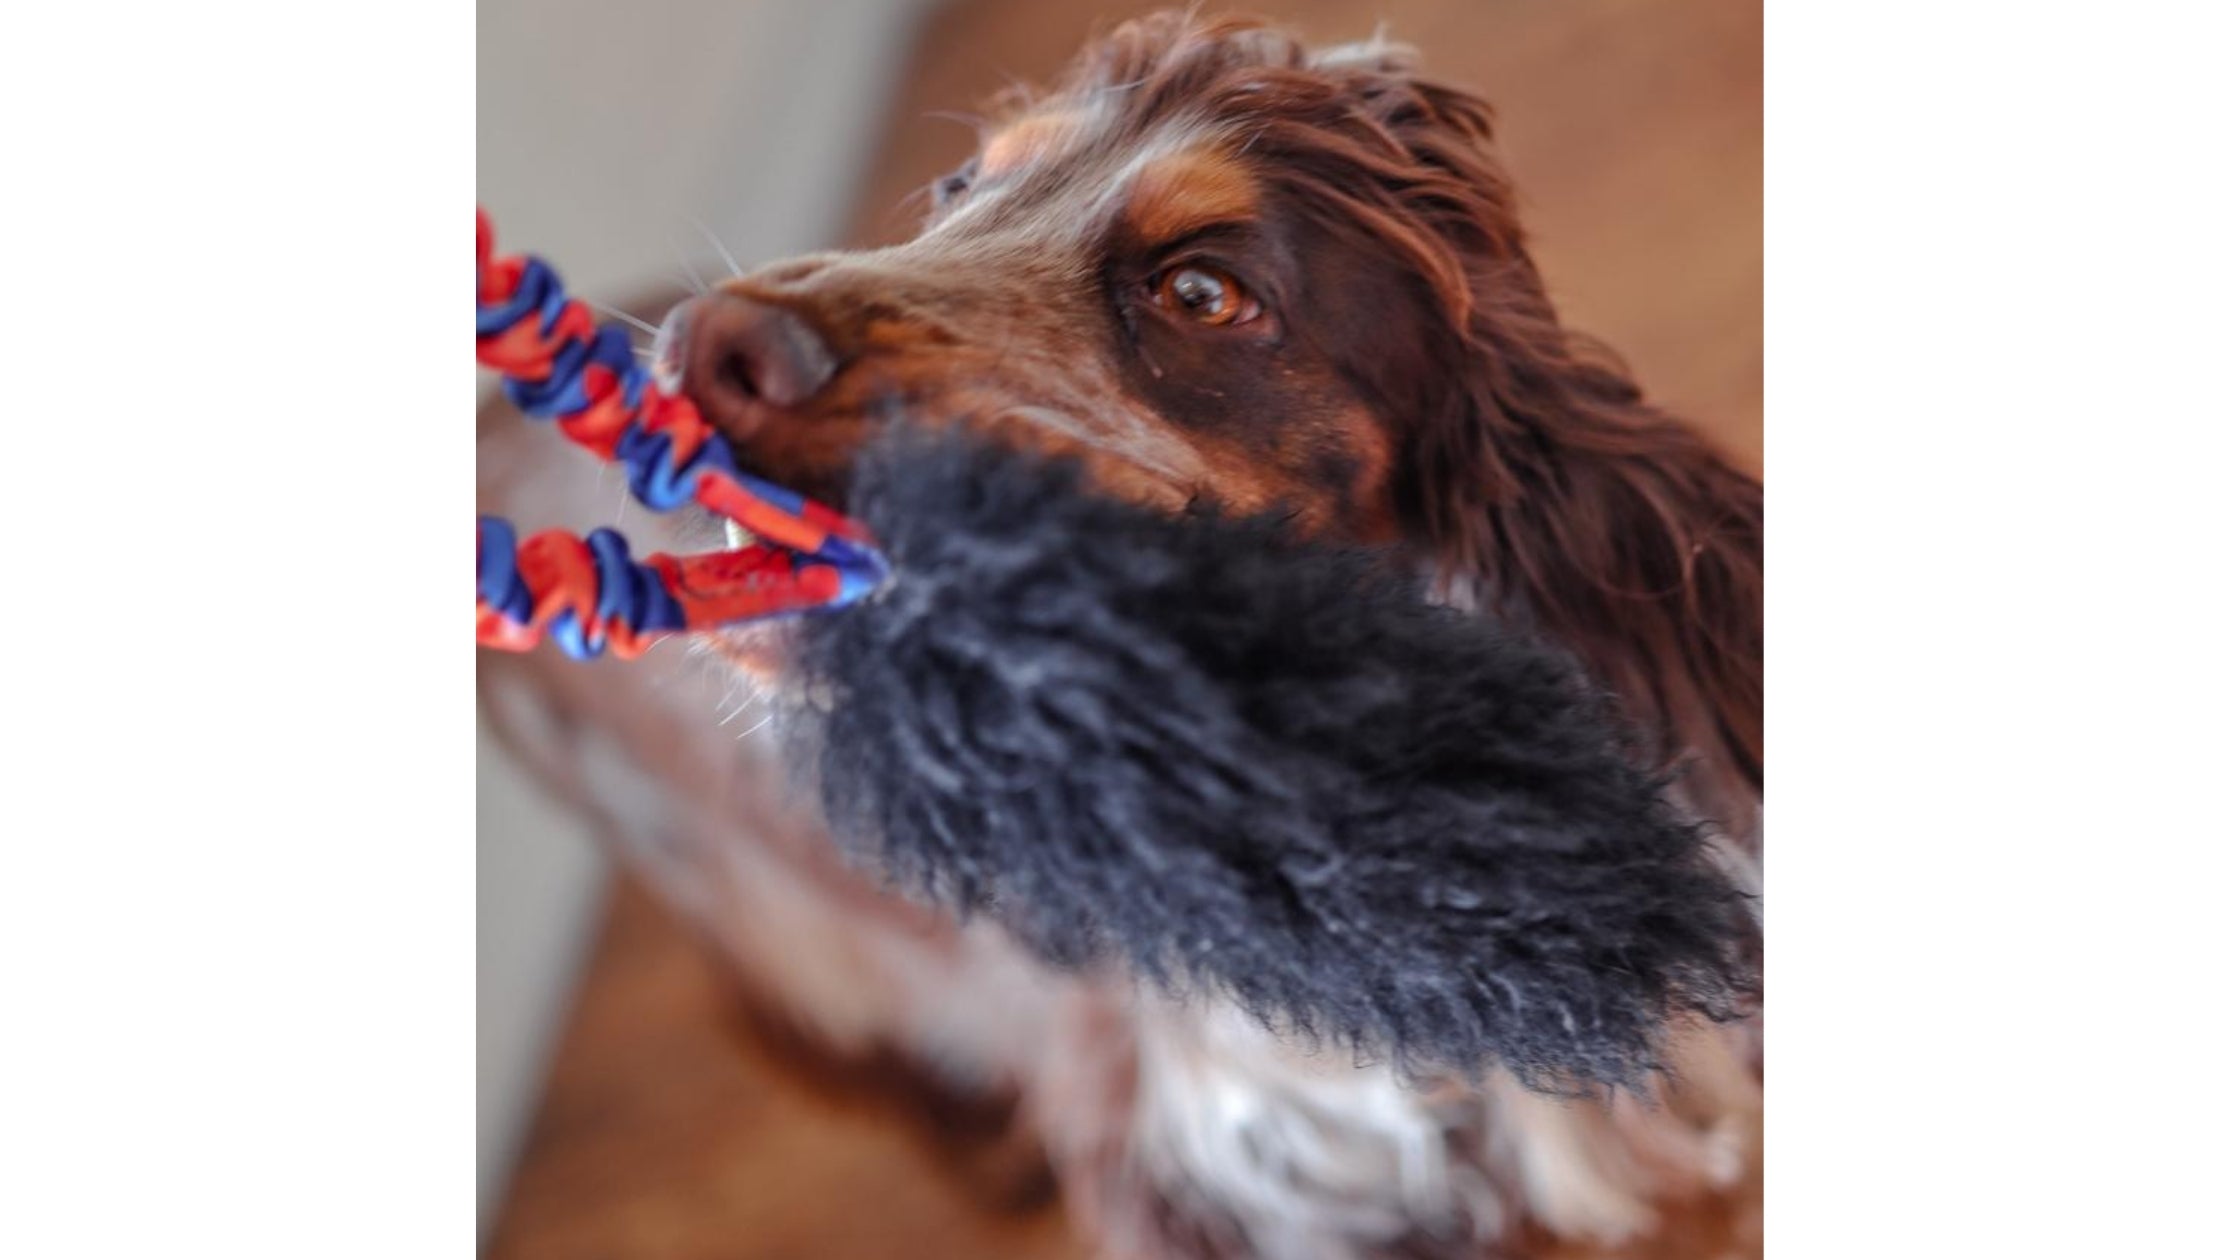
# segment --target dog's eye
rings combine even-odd
[[[934,184],[932,195],[936,207],[945,209],[969,192],[978,172],[978,161],[976,157],[957,170],[943,177]]]
[[[1155,301],[1203,324],[1219,326],[1248,322],[1260,313],[1260,305],[1236,278],[1223,271],[1205,264],[1189,264],[1169,269],[1158,278],[1154,290]]]

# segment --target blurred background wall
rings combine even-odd
[[[911,47],[924,0],[480,0],[477,10],[477,197],[499,226],[502,249],[535,251],[554,261],[575,291],[614,306],[637,305],[656,294],[676,295],[686,267],[713,278],[725,265],[699,224],[741,257],[771,257],[839,243],[903,59]],[[540,1084],[553,1032],[595,929],[607,870],[582,821],[543,796],[483,731],[478,732],[478,1174],[485,1230]],[[535,524],[590,526],[580,518]]]
[[[962,1169],[864,1081],[822,1079],[740,1017],[737,992],[627,871],[613,881],[581,823],[537,790],[486,736],[479,765],[480,1170],[488,1253],[494,1258],[1075,1255],[1063,1227],[1044,1209],[992,1211],[981,1170]],[[650,311],[683,295],[680,265],[713,277],[724,267],[697,220],[746,265],[818,246],[891,242],[915,226],[906,197],[968,154],[972,133],[938,111],[970,111],[1010,79],[1048,76],[1095,26],[1163,5],[1125,0],[480,0],[477,192],[508,247],[545,253],[585,295]],[[1757,0],[1263,0],[1204,9],[1266,13],[1324,42],[1358,39],[1378,27],[1425,50],[1430,72],[1487,94],[1500,113],[1498,149],[1522,188],[1536,253],[1566,321],[1611,343],[1663,405],[1696,422],[1749,468],[1761,463],[1761,15]],[[605,524],[619,493],[578,460],[532,526]]]

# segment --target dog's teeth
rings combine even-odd
[[[735,521],[726,520],[723,522],[727,545],[733,549],[742,549],[752,545],[756,536]]]

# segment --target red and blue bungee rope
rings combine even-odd
[[[887,565],[859,523],[736,468],[729,450],[687,398],[658,389],[619,325],[599,326],[583,302],[568,297],[555,271],[535,256],[495,257],[488,215],[477,209],[477,359],[500,373],[507,398],[532,418],[553,420],[562,434],[599,457],[621,464],[632,496],[657,513],[695,503],[739,525],[758,540],[740,549],[683,557],[655,553],[637,562],[619,533],[602,528],[583,538],[554,529],[521,541],[502,517],[477,517],[477,643],[525,651],[545,635],[579,660],[610,650],[627,660],[666,635],[849,603],[884,579]]]

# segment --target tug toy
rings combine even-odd
[[[877,587],[888,566],[860,523],[737,469],[728,448],[688,398],[658,389],[620,325],[597,325],[584,303],[568,296],[553,268],[534,256],[495,257],[489,217],[477,209],[477,362],[501,374],[507,398],[533,419],[552,420],[564,437],[624,469],[630,493],[652,511],[667,513],[692,502],[734,523],[755,538],[748,546],[685,557],[656,553],[635,561],[620,533],[603,527],[582,538],[562,530],[543,531],[520,542],[504,518],[482,515],[477,520],[477,643],[496,648],[528,651],[542,635],[579,660],[610,650],[631,659],[665,636],[844,605]]]
[[[909,888],[962,916],[984,916],[1060,967],[1115,959],[1171,989],[1224,992],[1272,1028],[1322,1041],[1339,1065],[1351,1054],[1434,1073],[1504,1065],[1529,1083],[1561,1089],[1645,1081],[1674,1019],[1735,1014],[1754,1002],[1757,933],[1751,908],[1596,685],[1551,645],[1485,616],[1427,602],[1420,575],[1388,553],[1298,538],[1282,512],[1237,520],[1201,506],[1173,514],[1097,494],[1079,463],[918,423],[867,442],[854,464],[852,499],[895,567],[890,592],[804,624],[791,661],[810,703],[782,727],[817,786],[834,837]]]

